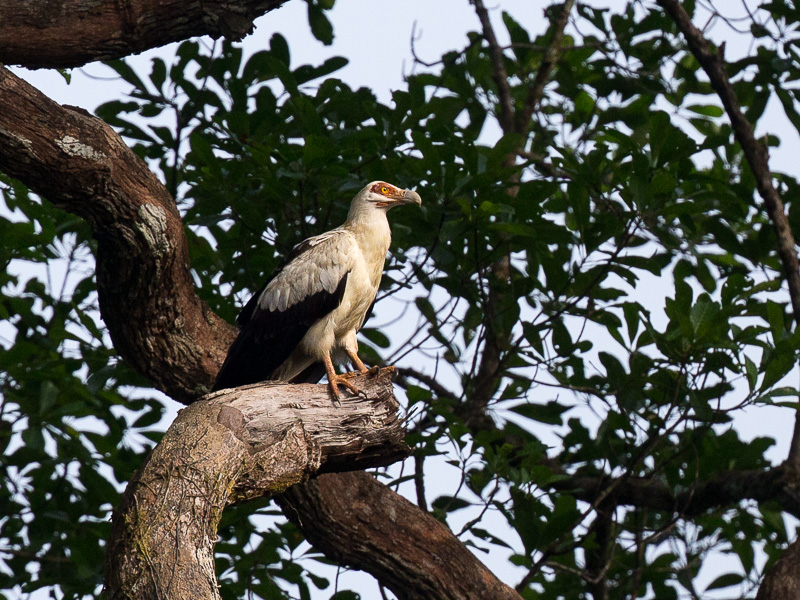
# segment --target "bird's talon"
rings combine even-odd
[[[347,376],[351,374],[336,375],[330,383],[332,389],[337,386],[343,386],[354,395],[359,395],[360,391],[356,386],[349,381]],[[336,396],[338,397],[338,388]]]

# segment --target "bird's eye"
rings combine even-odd
[[[382,186],[380,190],[382,194],[387,194],[389,191],[387,187],[386,186]]]

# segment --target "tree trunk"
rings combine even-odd
[[[321,471],[388,465],[406,457],[410,451],[403,441],[405,430],[397,413],[399,406],[392,394],[391,370],[386,368],[378,378],[362,377],[357,383],[367,396],[344,397],[340,407],[333,406],[326,385],[262,384],[217,392],[181,411],[165,435],[130,482],[115,516],[106,555],[106,588],[109,598],[195,600],[220,598],[214,570],[214,550],[221,513],[228,504],[273,495]]]
[[[206,35],[216,38],[224,36],[237,41],[251,32],[255,18],[283,4],[286,0],[129,0],[122,2],[111,0],[63,0],[59,3],[40,0],[0,0],[0,62],[32,68],[73,68],[93,61],[116,59],[187,38]]]

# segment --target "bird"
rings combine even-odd
[[[340,404],[339,385],[358,395],[360,390],[349,380],[354,374],[370,371],[358,356],[357,333],[371,314],[379,287],[385,260],[391,241],[391,232],[386,212],[396,206],[422,203],[419,193],[381,181],[372,181],[352,199],[346,221],[335,229],[307,239],[296,245],[258,292],[251,297],[237,318],[239,331],[216,378],[212,391],[265,381],[316,382],[326,373],[333,403]],[[357,371],[338,375],[333,364],[349,359]]]

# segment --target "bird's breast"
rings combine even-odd
[[[380,260],[375,259],[371,260],[364,259],[356,261],[348,277],[347,285],[340,305],[334,313],[334,326],[336,338],[341,338],[351,331],[358,330],[363,324],[366,314],[374,300],[378,289],[383,268],[384,259],[382,255]]]

